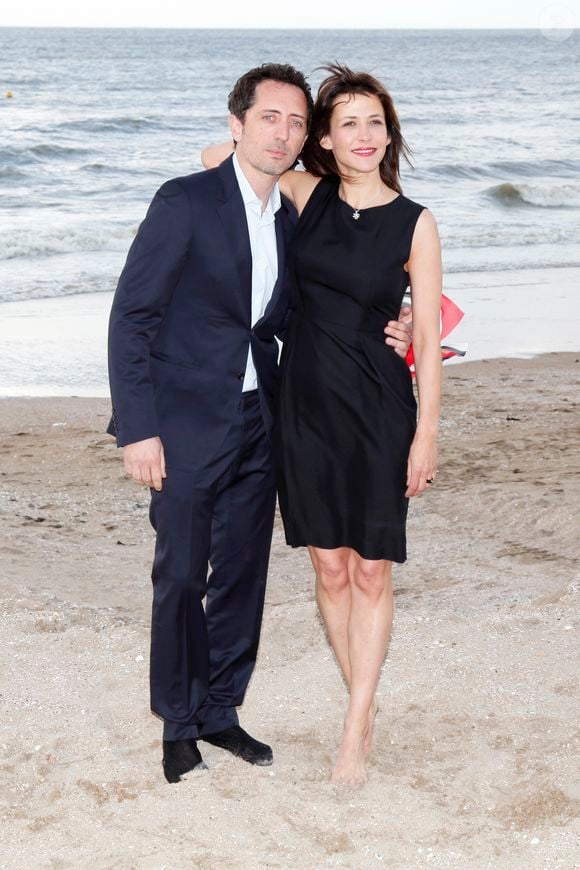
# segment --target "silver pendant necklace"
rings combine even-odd
[[[354,209],[351,216],[353,220],[358,221],[361,217],[361,213],[358,207],[352,207],[348,202],[340,185],[339,184],[338,194],[339,198],[347,205],[351,208],[355,208]],[[380,191],[379,194],[375,194],[370,200],[371,205],[379,196],[380,194]],[[363,208],[372,207],[368,205]]]

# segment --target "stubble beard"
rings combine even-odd
[[[267,175],[275,177],[279,177],[292,167],[296,159],[290,155],[286,155],[283,161],[275,161],[272,159],[268,159],[267,155],[259,155],[261,156],[254,161],[249,161],[253,168]]]

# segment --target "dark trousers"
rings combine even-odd
[[[270,441],[264,429],[257,393],[243,394],[236,423],[211,466],[196,472],[168,468],[162,491],[152,493],[150,518],[157,535],[152,577],[153,593],[151,648],[151,709],[164,719],[164,740],[195,738],[227,728],[238,723],[236,708],[241,704],[255,663],[259,640],[275,506],[275,484]]]

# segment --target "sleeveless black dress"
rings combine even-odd
[[[409,257],[412,237],[422,206],[401,195],[386,205],[362,210],[358,220],[353,219],[353,208],[339,198],[337,178],[324,178],[315,188],[298,222],[290,253],[290,267],[293,274],[294,309],[281,359],[280,388],[274,432],[274,453],[277,470],[279,501],[287,543],[294,547],[312,545],[321,548],[351,547],[364,558],[406,561],[406,522],[408,501],[405,497],[407,460],[416,425],[416,406],[409,367],[385,341],[383,330],[389,319],[397,319],[409,276],[403,267]]]

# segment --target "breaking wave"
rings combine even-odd
[[[535,184],[506,182],[487,189],[484,194],[506,206],[522,205],[522,204],[548,208],[576,207],[580,206],[580,183],[548,184],[533,183]]]

